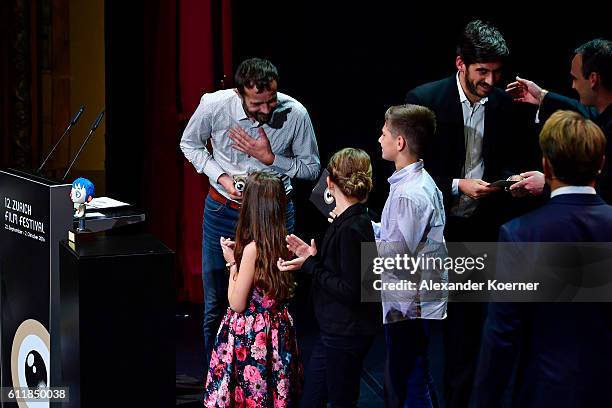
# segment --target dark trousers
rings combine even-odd
[[[444,392],[446,408],[467,408],[469,405],[477,361],[479,354],[483,327],[486,314],[487,303],[454,302],[450,300],[447,309],[448,316],[443,325],[443,331],[445,355],[444,386]],[[445,237],[448,243],[449,255],[454,257],[470,255],[452,252],[458,248],[451,243],[456,242],[486,242],[497,241],[498,227],[494,219],[486,217],[481,214],[476,214],[472,217],[463,218],[448,216],[445,231]],[[449,281],[460,281],[468,278],[480,282],[484,281],[485,276],[476,272],[469,276],[458,276],[449,271]]]
[[[446,408],[467,408],[470,400],[477,360],[479,355],[482,333],[486,311],[486,303],[454,303],[450,302],[447,309],[448,315],[444,325],[445,370],[444,375]]]
[[[385,374],[385,406],[401,408],[435,408],[439,407],[435,386],[430,371],[428,352],[429,336],[428,321],[419,319],[390,323],[384,325],[387,352]]]
[[[375,336],[340,336],[321,333],[314,346],[307,368],[304,391],[300,406],[304,408],[314,408],[325,407],[328,401],[332,407],[356,407],[359,399],[361,373],[364,359],[372,345]]]

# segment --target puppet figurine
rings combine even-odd
[[[74,217],[79,219],[79,230],[84,230],[84,224],[86,208],[85,204],[89,202],[93,199],[95,191],[94,188],[94,184],[90,180],[80,177],[72,183],[72,187],[70,197],[74,204],[75,214],[74,212]]]

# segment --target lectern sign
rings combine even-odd
[[[32,218],[32,204],[23,202],[10,197],[3,197],[4,205],[4,213],[5,229],[13,233],[25,236],[26,237],[43,242],[47,241],[44,222],[36,220]]]
[[[2,288],[0,298],[0,310],[2,315],[1,344],[2,387],[37,388],[60,386],[59,327],[59,240],[65,239],[72,222],[72,203],[69,197],[70,185],[61,184],[15,170],[2,170],[0,174],[0,203],[2,212],[3,226],[0,230],[0,276]],[[18,404],[5,402],[5,406],[49,407],[49,402],[42,401],[33,403],[18,401]]]

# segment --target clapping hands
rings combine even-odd
[[[226,262],[230,263],[235,262],[234,253],[235,245],[235,241],[233,241],[229,238],[220,237],[220,243],[223,254],[223,256]]]
[[[308,257],[317,255],[317,249],[314,239],[311,239],[311,244],[309,245],[295,235],[291,234],[286,237],[287,247],[289,251],[295,254],[297,258],[287,261],[279,258],[277,262],[277,266],[281,272],[290,271],[294,271],[300,269],[303,264]]]

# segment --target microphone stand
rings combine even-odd
[[[81,153],[91,136],[95,131],[98,127],[104,115],[105,110],[102,110],[97,117],[94,122],[87,137],[85,138],[78,151],[72,160],[67,169],[62,179],[63,182],[65,180],[72,167]]]
[[[76,124],[80,117],[83,112],[84,112],[85,108],[84,106],[81,106],[79,110],[76,113],[72,120],[71,120],[59,139],[54,145],[41,164],[35,172],[35,174],[39,174],[42,169],[55,150],[72,127],[72,126]]]

